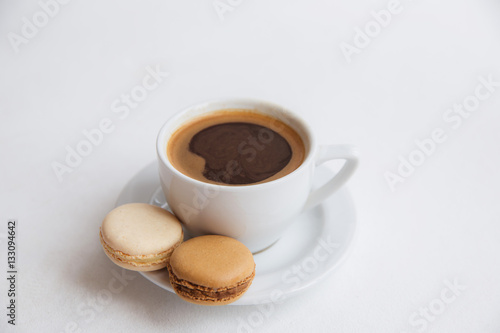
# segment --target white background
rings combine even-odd
[[[2,267],[5,271],[7,219],[18,218],[18,276],[17,327],[6,324],[7,281],[0,275],[0,331],[19,332],[65,332],[77,327],[83,332],[236,332],[240,318],[245,321],[260,310],[254,306],[199,307],[186,303],[138,275],[104,307],[88,306],[101,290],[106,289],[115,267],[105,256],[99,244],[98,229],[103,217],[112,208],[122,188],[135,173],[155,159],[155,137],[162,123],[185,106],[209,99],[240,96],[270,100],[290,108],[309,120],[322,143],[353,143],[360,148],[362,164],[348,186],[356,205],[359,223],[358,237],[350,257],[330,277],[307,292],[276,306],[261,324],[251,328],[256,332],[487,332],[500,332],[500,169],[499,128],[500,86],[456,129],[442,118],[449,108],[475,93],[479,75],[500,82],[500,3],[492,0],[457,1],[401,0],[400,12],[348,62],[340,47],[343,42],[354,45],[355,32],[374,20],[370,13],[387,8],[388,1],[232,1],[234,9],[219,17],[211,1],[71,1],[15,51],[9,40],[9,32],[22,36],[23,16],[30,21],[42,8],[36,1],[0,0],[0,201]],[[96,128],[103,118],[111,119],[115,127],[71,173],[65,173],[59,182],[51,163],[64,163],[67,146],[74,148],[84,138],[82,131]],[[397,173],[400,157],[408,158],[417,148],[415,141],[429,138],[435,128],[442,128],[448,138],[391,192],[385,173]],[[122,120],[110,104],[142,82],[147,66],[158,67],[171,74]],[[438,306],[447,280],[466,287],[443,309]],[[411,316],[433,303],[439,313],[419,325],[411,322]]]

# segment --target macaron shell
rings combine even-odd
[[[215,289],[203,286],[195,285],[185,280],[179,280],[172,271],[172,267],[167,263],[167,268],[169,272],[169,276],[171,284],[176,294],[184,300],[194,304],[216,306],[229,304],[239,299],[250,287],[255,275],[255,269],[251,275],[234,286],[230,286],[223,288]]]
[[[117,266],[136,271],[153,271],[165,268],[172,253],[183,241],[183,230],[179,220],[169,212],[159,207],[142,203],[133,203],[117,207],[107,214],[102,223],[99,237],[105,253]]]
[[[168,250],[155,256],[150,260],[148,262],[144,262],[144,256],[134,256],[127,259],[123,259],[123,256],[120,256],[119,252],[115,251],[108,246],[107,245],[102,238],[102,233],[100,233],[100,239],[103,246],[104,251],[108,258],[117,265],[123,268],[136,271],[153,271],[161,269],[166,267],[172,253],[177,246],[182,242],[182,238],[173,246]],[[146,257],[152,257],[151,255]]]
[[[174,215],[167,211],[159,207],[142,203],[132,203],[120,206],[114,209],[104,218],[101,229],[103,241],[114,250],[122,252],[128,255],[143,255],[156,254],[167,250],[177,243],[182,236],[182,228],[180,223]]]
[[[253,256],[248,248],[240,242],[232,238],[223,236],[210,235],[193,238],[183,243],[175,250],[170,259],[171,270],[177,279],[187,281],[193,284],[207,287],[215,289],[233,286],[244,280],[254,274],[255,266]]]

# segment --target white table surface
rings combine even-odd
[[[377,332],[500,332],[500,111],[500,60],[500,2],[492,0],[458,1],[401,0],[400,4],[389,1],[220,1],[232,8],[219,17],[212,1],[75,1],[58,5],[58,11],[46,20],[37,1],[0,0],[0,239],[2,271],[6,271],[7,219],[17,218],[18,269],[16,327],[7,324],[7,278],[0,278],[0,331],[15,332]],[[119,270],[105,257],[98,240],[98,227],[128,180],[155,158],[155,138],[160,125],[181,108],[204,100],[236,96],[259,98],[285,105],[309,120],[322,143],[352,143],[359,147],[362,163],[348,187],[356,205],[359,224],[358,237],[349,258],[330,277],[307,292],[267,310],[252,306],[201,307],[188,304],[132,272],[126,286],[103,304],[96,300]],[[74,149],[85,137],[81,132],[95,128],[107,117],[114,127],[71,172],[63,174],[59,182],[52,162],[64,163],[67,146]],[[441,129],[446,137],[410,176],[398,179],[392,191],[384,175],[397,172],[401,156],[421,162],[415,141],[429,139],[435,129]],[[142,82],[149,67],[170,73],[137,107],[115,113],[111,104]],[[389,7],[396,11],[387,25],[374,32],[369,44],[351,54],[349,63],[340,48],[353,45],[357,27],[378,29],[371,12]],[[473,111],[460,121],[447,110],[465,101]],[[23,26],[35,16],[41,26],[36,34]],[[480,77],[494,82],[490,92],[482,85]]]

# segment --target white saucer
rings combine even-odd
[[[280,240],[268,249],[260,253],[254,255],[256,266],[256,274],[250,289],[233,305],[250,305],[281,301],[311,287],[326,277],[341,263],[346,256],[354,237],[356,229],[356,219],[354,205],[345,186],[320,205],[302,214],[294,219],[293,223]],[[116,206],[132,202],[139,202],[150,203],[168,209],[165,199],[160,187],[157,167],[157,163],[153,162],[136,174],[124,188],[117,201]],[[163,289],[174,292],[170,284],[167,269],[157,271],[140,273],[146,278]],[[315,177],[320,185],[330,178],[333,172],[326,167],[318,167]]]

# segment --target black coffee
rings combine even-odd
[[[174,167],[185,175],[204,182],[231,185],[243,185],[267,182],[284,176],[298,168],[304,159],[305,149],[301,138],[290,126],[272,117],[247,110],[220,110],[192,120],[179,128],[171,137],[167,146],[167,156]]]
[[[189,151],[201,157],[205,160],[203,175],[206,179],[227,184],[248,184],[260,182],[274,175],[283,169],[290,162],[292,155],[292,150],[288,142],[278,133],[266,127],[252,123],[238,122],[231,122],[210,126],[194,135],[189,144]]]

